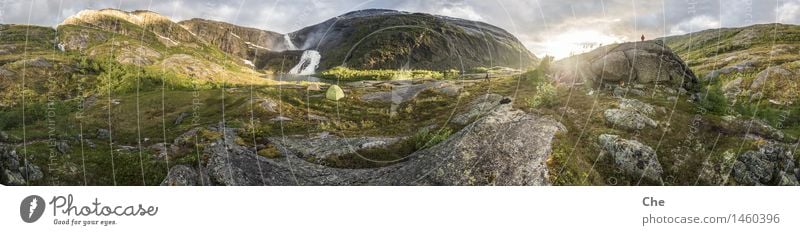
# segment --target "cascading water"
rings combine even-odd
[[[298,49],[293,43],[289,35],[290,34],[284,34],[283,38],[285,42],[287,50],[298,50]]]
[[[320,62],[321,56],[319,52],[315,50],[305,50],[301,56],[299,63],[295,66],[289,71],[290,74],[301,75],[313,75],[318,67]]]
[[[302,54],[298,64],[292,68],[289,72],[289,74],[298,75],[311,75],[315,74],[316,70],[319,65],[321,57],[320,53],[315,50],[305,50]],[[284,38],[287,50],[299,50],[293,43],[289,34],[284,34]]]

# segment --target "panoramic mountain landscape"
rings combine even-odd
[[[433,14],[379,9],[355,10],[285,34],[198,17],[177,21],[151,10],[81,10],[53,27],[24,24],[1,24],[0,32],[0,185],[561,185],[726,185],[800,185],[800,155],[796,154],[800,132],[800,25],[774,23],[715,29],[652,39],[610,43],[562,58],[532,53],[523,41],[506,29],[480,21]]]

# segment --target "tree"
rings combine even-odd
[[[540,72],[541,75],[546,75],[550,70],[550,66],[555,57],[547,55],[541,60],[541,61],[537,67],[536,70]]]

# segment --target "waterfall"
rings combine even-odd
[[[289,72],[290,74],[301,75],[312,75],[315,73],[316,69],[319,65],[320,60],[321,56],[319,52],[315,50],[306,50],[302,54],[298,64],[292,68]]]
[[[283,38],[285,42],[285,47],[286,45],[287,50],[298,50],[298,49],[293,43],[289,35],[290,34],[284,34]]]

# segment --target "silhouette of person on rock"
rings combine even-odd
[[[645,39],[645,37],[642,33],[641,39],[642,43]]]

